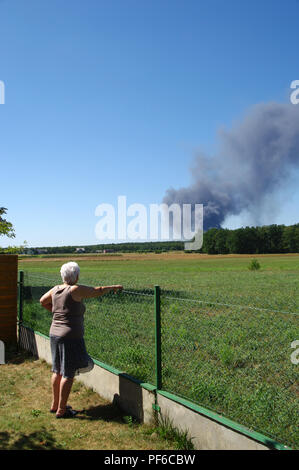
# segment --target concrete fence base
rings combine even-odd
[[[192,439],[192,442],[197,449],[204,450],[268,450],[268,447],[249,438],[198,413],[170,399],[158,394],[158,403],[163,415],[170,419],[174,426],[188,431],[189,435]]]
[[[94,360],[95,366],[92,371],[78,376],[76,379],[95,391],[102,397],[117,404],[125,413],[134,417],[144,423],[152,423],[157,417],[157,409],[161,419],[167,421],[182,431],[187,431],[196,449],[207,450],[249,450],[288,449],[287,447],[272,440],[258,433],[253,432],[240,425],[184,400],[162,391],[156,391],[155,387],[149,384],[143,383],[113,368]],[[22,325],[19,329],[19,343],[21,347],[32,352],[33,354],[51,364],[52,364],[49,338]]]

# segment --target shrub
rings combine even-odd
[[[261,266],[257,259],[253,259],[248,267],[248,269],[254,271],[254,270],[258,270],[262,267]]]

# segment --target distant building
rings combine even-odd
[[[113,253],[116,251],[112,249],[105,249],[104,248],[103,253]]]
[[[36,249],[36,253],[39,254],[47,254],[48,252],[48,250],[46,249]]]
[[[31,255],[32,255],[36,254],[34,249],[27,248],[25,249],[24,250],[24,254]]]
[[[83,248],[79,247],[75,249],[75,252],[78,253],[85,253],[85,248]]]

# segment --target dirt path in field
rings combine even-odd
[[[28,257],[24,256],[21,257],[21,261],[27,263],[39,261],[42,262],[49,262],[66,260],[83,261],[125,261],[130,260],[134,261],[159,260],[186,260],[190,259],[205,260],[235,259],[250,258],[273,258],[298,257],[298,253],[282,254],[240,254],[218,255],[212,255],[196,253],[171,252],[155,254],[155,253],[140,254],[136,253],[127,253],[107,254],[74,255],[70,254],[69,258],[65,256],[42,257],[32,256]]]

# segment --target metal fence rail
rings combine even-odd
[[[85,339],[88,351],[91,356],[140,380],[155,385],[157,389],[170,392],[212,410],[293,448],[299,448],[298,423],[299,395],[298,366],[291,362],[291,343],[299,337],[299,316],[297,311],[287,312],[269,308],[238,305],[226,302],[213,301],[211,297],[202,299],[184,298],[156,286],[154,290],[132,288],[116,294],[111,293],[99,298],[86,300]],[[19,310],[23,312],[23,324],[48,336],[52,315],[40,306],[39,299],[45,292],[61,282],[60,277],[25,271],[22,299]],[[101,281],[92,281],[91,277],[85,279],[81,275],[80,282],[101,286]]]

